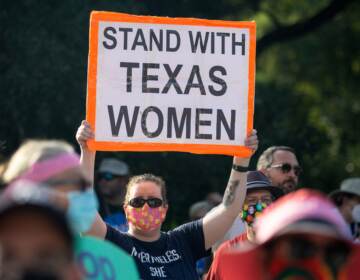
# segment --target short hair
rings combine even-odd
[[[161,194],[162,198],[164,204],[167,204],[167,194],[165,182],[161,177],[148,173],[131,177],[126,187],[125,203],[129,202],[130,192],[131,188],[135,185],[142,182],[152,182],[159,186],[161,190]]]
[[[71,145],[64,141],[60,140],[28,140],[23,143],[11,157],[7,164],[6,168],[2,175],[2,179],[4,183],[9,183],[17,178],[21,175],[27,170],[34,164],[42,161],[47,160],[56,156],[63,153],[73,153],[74,149]]]
[[[273,156],[276,151],[287,151],[293,153],[295,156],[295,151],[293,148],[286,146],[272,146],[268,148],[261,154],[257,163],[257,170],[261,170],[270,167],[273,162]]]

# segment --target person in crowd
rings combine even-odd
[[[214,207],[218,205],[222,202],[222,198],[223,198],[221,194],[218,192],[211,192],[206,195],[206,199],[205,200],[213,206],[211,207]]]
[[[150,174],[145,174],[132,177],[127,186],[127,191],[124,204],[124,208],[129,224],[129,231],[125,234],[105,224],[99,215],[88,234],[109,240],[132,255],[135,259],[142,279],[198,279],[195,267],[195,262],[206,254],[206,250],[210,249],[212,245],[226,233],[240,211],[245,197],[246,172],[249,162],[249,158],[234,157],[232,170],[222,203],[202,219],[182,225],[173,230],[166,232],[161,232],[161,226],[165,218],[169,205],[167,200],[165,183],[160,177]],[[88,149],[86,141],[95,137],[88,122],[83,121],[77,132],[77,139],[81,148],[81,160],[83,165],[87,170],[89,174],[93,175],[95,156],[95,152]],[[243,143],[253,151],[257,149],[258,142],[255,130]]]
[[[38,183],[42,183],[52,188],[51,196],[57,197],[54,202],[66,212],[72,229],[76,233],[81,233],[89,230],[97,215],[98,203],[95,193],[91,187],[91,183],[85,172],[80,164],[80,158],[74,151],[73,147],[64,141],[54,140],[29,140],[22,145],[11,157],[3,174],[3,180],[9,186],[4,190],[5,194],[11,190],[14,183],[20,180],[26,180]]]
[[[329,194],[330,199],[332,200],[337,207],[339,211],[342,215],[344,219],[348,224],[350,228],[352,233],[353,239],[359,242],[359,237],[360,211],[360,178],[357,177],[345,179],[340,185],[340,189],[336,190]]]
[[[189,209],[189,217],[190,221],[194,221],[202,218],[212,209],[212,205],[209,202],[205,201],[198,201],[191,205]]]
[[[129,166],[124,162],[115,158],[106,158],[101,161],[96,177],[95,189],[98,195],[100,204],[99,213],[106,223],[124,232],[128,231],[128,228],[123,206],[126,190],[126,186],[129,180]]]
[[[48,195],[40,195],[38,191],[40,187],[28,186],[29,182],[20,182],[12,190],[12,192],[0,197],[0,279],[14,280],[27,279],[47,279],[70,280],[80,280],[80,273],[76,265],[73,257],[74,253],[74,237],[63,212],[51,205],[47,199]],[[35,188],[37,192],[31,193]]]
[[[255,243],[250,244],[245,248],[232,247],[216,256],[219,262],[217,268],[221,279],[232,280],[232,279],[261,280],[290,279],[317,279],[324,280],[347,279],[357,279],[358,275],[353,273],[354,261],[357,262],[357,271],[359,263],[359,251],[357,246],[351,242],[351,234],[345,222],[338,211],[334,211],[334,206],[324,195],[316,191],[307,189],[302,189],[282,197],[265,209],[262,215],[257,218],[254,229],[256,233],[255,238]]]
[[[201,219],[211,210],[214,206],[204,199],[203,201],[200,201],[196,202],[190,206],[189,211],[189,217],[190,221],[193,221]],[[207,272],[209,268],[212,261],[211,252],[209,249],[209,253],[206,257],[199,259],[196,263],[196,270],[200,278]]]
[[[272,186],[268,178],[260,171],[249,171],[247,174],[247,182],[246,184],[247,188],[244,206],[242,210],[230,229],[226,234],[224,238],[213,247],[213,252],[220,250],[224,250],[226,248],[248,240],[254,243],[255,235],[253,225],[255,220],[264,210],[270,204],[284,194],[282,190],[278,187]],[[216,276],[216,266],[217,261],[216,258],[212,266],[208,279],[218,279]]]
[[[263,152],[259,158],[257,165],[257,170],[262,171],[270,180],[272,185],[282,188],[285,194],[296,190],[298,185],[300,175],[302,170],[300,166],[294,151],[291,147],[283,146],[272,146],[267,149]]]

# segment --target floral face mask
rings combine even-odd
[[[260,215],[263,211],[268,205],[266,203],[262,203],[258,202],[257,204],[251,205],[244,204],[243,209],[240,215],[241,219],[245,222],[250,226],[252,225],[258,215]]]
[[[167,208],[162,206],[154,208],[149,207],[147,203],[142,206],[143,207],[136,208],[129,205],[125,207],[126,216],[129,224],[131,224],[136,228],[143,231],[151,231],[160,228],[166,216]]]

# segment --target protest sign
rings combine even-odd
[[[137,270],[136,265],[132,257],[122,250],[109,242],[92,237],[86,237],[77,237],[76,244],[75,257],[84,278],[81,279],[92,280],[138,280],[139,276]]]
[[[251,151],[244,146],[244,140],[251,132],[253,124],[255,65],[255,22],[239,22],[182,18],[172,18],[143,16],[106,12],[93,12],[91,16],[88,76],[87,118],[95,132],[95,139],[88,142],[90,148],[96,150],[155,151],[183,151],[195,153],[206,153],[251,156]]]

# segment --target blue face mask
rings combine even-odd
[[[89,189],[85,191],[72,191],[67,194],[69,202],[69,205],[67,211],[67,216],[69,220],[72,229],[74,233],[80,233],[88,231],[91,227],[95,219],[97,213],[98,207],[98,201],[93,189]]]

